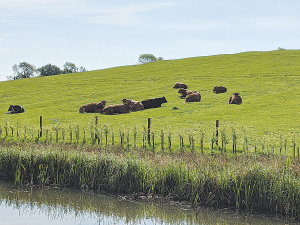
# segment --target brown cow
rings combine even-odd
[[[129,104],[131,112],[132,111],[137,111],[144,110],[144,106],[141,102],[133,100],[127,99],[123,99],[122,98],[123,104]]]
[[[80,107],[79,112],[82,113],[102,113],[105,106],[107,102],[107,101],[103,100],[105,101],[102,101],[98,103],[92,103],[84,104],[84,105]]]
[[[109,115],[116,114],[129,113],[130,111],[130,105],[128,104],[119,104],[117,105],[111,105],[105,108],[104,111],[105,113]]]
[[[189,96],[186,96],[185,102],[199,102],[201,100],[201,96],[199,92],[196,91],[194,92],[193,93],[188,95]]]
[[[193,93],[193,91],[182,88],[180,88],[178,92],[178,93],[182,94],[181,97],[182,98],[184,98],[188,95]]]
[[[182,88],[186,89],[189,87],[184,83],[176,82],[173,88]]]
[[[217,94],[222,93],[223,93],[227,92],[227,88],[223,86],[215,86],[213,90],[213,92]]]
[[[241,104],[242,103],[242,99],[240,95],[239,96],[239,92],[238,94],[237,92],[232,95],[234,96],[231,96],[228,103],[231,104]]]

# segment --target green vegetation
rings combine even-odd
[[[212,156],[206,155],[184,154],[180,153],[171,155],[167,154],[155,154],[144,151],[133,151],[126,153],[116,148],[109,151],[96,152],[92,149],[75,150],[64,146],[57,147],[53,146],[42,146],[23,144],[0,148],[0,180],[13,180],[17,184],[60,185],[98,191],[108,191],[112,193],[125,194],[139,193],[150,198],[156,195],[167,197],[174,200],[185,200],[195,204],[222,207],[234,207],[238,209],[259,210],[271,212],[292,217],[299,217],[299,209],[300,201],[299,188],[300,184],[298,162],[284,157],[267,157],[263,155],[243,155],[229,158],[225,155],[218,155]]]
[[[44,76],[49,76],[54,75],[65,74],[81,72],[87,72],[87,70],[83,67],[76,67],[75,63],[67,62],[63,65],[64,69],[62,70],[58,67],[54,65],[48,64],[41,67],[37,69],[35,66],[26,62],[22,62],[18,64],[14,64],[13,67],[14,75],[8,76],[7,75],[7,80],[13,80],[29,78],[33,77],[36,75],[43,77]]]
[[[105,190],[117,193],[135,193],[139,192],[170,196],[197,204],[219,206],[233,206],[239,209],[243,208],[273,212],[299,217],[299,144],[300,88],[300,51],[285,50],[266,52],[250,52],[231,55],[224,55],[155,62],[141,65],[121,67],[96,71],[1,82],[0,87],[1,102],[0,107],[0,137],[5,145],[16,143],[9,147],[1,147],[0,162],[1,179],[13,180],[17,183],[31,183],[45,185],[53,184],[80,187],[84,186],[97,190]],[[80,105],[92,102],[108,101],[107,105],[120,104],[122,99],[142,100],[164,96],[169,101],[159,108],[118,115],[90,114],[79,114]],[[202,94],[201,102],[185,103],[173,86],[177,81],[187,83],[190,90],[198,91]],[[24,114],[5,114],[10,104],[20,104],[26,109]],[[239,92],[244,102],[240,105],[227,105],[229,97],[235,92]],[[227,86],[228,92],[215,95],[212,91],[215,85]],[[43,136],[40,137],[39,117],[43,115]],[[44,147],[36,149],[27,144],[33,140]],[[215,120],[220,120],[219,137],[216,136]],[[147,118],[151,118],[151,131],[148,137]],[[64,150],[54,146],[67,146],[78,150]]]
[[[154,55],[150,54],[141,54],[138,59],[138,63],[143,64],[152,62],[161,61],[164,59],[162,57],[156,58]]]
[[[22,140],[27,127],[27,138],[31,135],[36,139],[39,126],[39,117],[43,116],[44,139],[45,132],[52,133],[52,139],[58,133],[60,140],[65,132],[65,139],[69,138],[68,129],[77,130],[81,142],[89,140],[92,124],[98,115],[99,132],[105,125],[108,132],[108,142],[112,139],[119,143],[119,133],[129,132],[131,144],[134,138],[134,129],[137,130],[137,146],[142,146],[144,126],[147,126],[147,118],[152,118],[152,130],[155,140],[155,145],[161,146],[160,141],[161,130],[172,134],[171,138],[173,143],[178,146],[171,146],[173,151],[179,148],[179,135],[183,135],[185,146],[189,141],[188,133],[194,132],[195,149],[199,149],[200,139],[204,137],[204,146],[208,149],[215,129],[215,121],[219,118],[221,128],[226,130],[226,137],[228,142],[227,149],[231,149],[232,135],[232,129],[236,130],[238,151],[243,149],[244,133],[247,137],[248,150],[257,145],[261,149],[264,144],[265,151],[274,147],[274,151],[278,153],[286,136],[288,154],[292,155],[292,139],[295,134],[295,142],[298,143],[300,123],[296,120],[300,115],[300,94],[299,89],[300,51],[284,50],[286,51],[256,52],[250,52],[231,55],[222,55],[166,61],[159,61],[136,66],[129,66],[88,72],[1,82],[0,87],[1,102],[0,107],[2,139],[5,135],[5,126],[8,130],[8,136],[12,134],[11,127],[19,127]],[[107,105],[120,103],[123,98],[140,100],[164,96],[169,101],[160,108],[119,115],[87,114],[80,114],[78,111],[81,105],[92,102],[108,101]],[[184,82],[189,85],[189,89],[200,91],[202,97],[201,102],[187,103],[180,99],[176,89],[172,88],[176,81]],[[20,104],[26,109],[24,114],[4,115],[10,104]],[[242,105],[228,105],[227,101],[233,92],[239,92],[244,100]],[[223,94],[215,94],[211,91],[215,85],[223,85],[228,88],[228,92]],[[28,133],[30,129],[32,134]]]

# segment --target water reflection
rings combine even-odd
[[[24,224],[28,224],[32,225],[37,224],[78,224],[82,225],[89,224],[105,225],[118,224],[124,224],[128,225],[139,224],[146,224],[144,225],[157,224],[165,225],[174,224],[183,225],[216,224],[291,224],[291,222],[263,216],[244,216],[240,214],[235,214],[225,210],[215,211],[210,211],[207,209],[192,209],[185,205],[171,204],[164,204],[160,202],[134,201],[123,200],[120,198],[111,197],[88,192],[69,190],[62,190],[51,188],[29,188],[27,187],[17,188],[10,184],[4,183],[0,183],[0,225]]]

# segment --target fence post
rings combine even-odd
[[[95,132],[95,142],[97,139],[98,145],[100,141],[100,140],[98,136],[96,131],[97,131],[98,118],[96,115],[95,120],[95,129],[96,127]]]
[[[216,120],[216,144],[218,147],[218,141],[219,127],[219,120]]]
[[[149,146],[151,143],[151,139],[150,141],[151,137],[150,139],[151,129],[151,118],[148,118],[148,140]]]
[[[42,137],[42,116],[40,116],[40,137]]]

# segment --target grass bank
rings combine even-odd
[[[251,133],[261,136],[266,133],[283,134],[294,132],[299,134],[300,126],[299,122],[294,118],[300,118],[300,50],[285,50],[281,51],[259,52],[250,52],[228,55],[220,55],[173,60],[167,60],[135,66],[127,66],[87,72],[0,82],[0,127],[12,124],[18,124],[37,130],[39,126],[39,119],[42,115],[44,129],[52,130],[58,127],[64,128],[79,126],[80,136],[83,137],[83,127],[87,128],[96,115],[82,114],[78,113],[80,106],[86,103],[106,100],[108,105],[121,103],[121,99],[126,98],[140,101],[149,98],[165,96],[168,101],[160,108],[119,115],[108,115],[98,114],[98,121],[100,125],[109,127],[110,132],[118,133],[123,127],[133,131],[135,125],[140,132],[146,124],[147,118],[152,118],[153,129],[158,132],[162,129],[177,135],[178,131],[185,132],[195,128],[205,129],[209,127],[213,128],[216,120],[220,120],[221,126],[225,123],[234,127],[242,127]],[[185,103],[173,86],[177,81],[185,82],[190,90],[197,90],[202,94],[201,102]],[[10,115],[5,114],[10,104],[21,104],[25,109],[25,113]],[[235,92],[240,92],[244,102],[239,106],[227,104],[229,97]],[[222,94],[215,94],[211,91],[215,85],[225,85],[229,92]],[[212,133],[208,131],[205,137],[210,137]]]
[[[299,174],[300,170],[299,162],[288,157],[260,154],[227,156],[223,154],[210,155],[206,154],[184,153],[165,154],[148,151],[129,151],[119,148],[89,148],[82,146],[74,149],[65,145],[56,146],[50,145],[36,145],[25,143],[0,147],[0,179],[13,181],[17,184],[57,185],[88,189],[100,192],[104,191],[117,194],[139,194],[151,196],[158,195],[174,200],[184,200],[196,204],[219,207],[234,207],[238,209],[260,210],[298,218],[300,211],[300,194],[299,190],[300,182]]]

